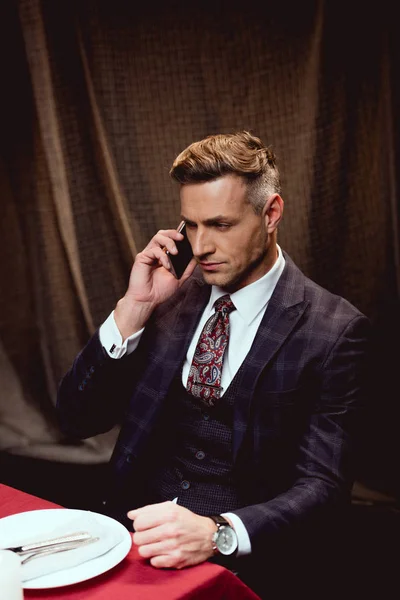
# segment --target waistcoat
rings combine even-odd
[[[153,434],[143,475],[145,479],[146,495],[149,502],[160,502],[178,497],[178,503],[200,515],[208,515],[236,509],[243,505],[235,479],[232,456],[233,409],[240,369],[224,394],[214,407],[209,408],[199,399],[192,396],[183,387],[180,374],[174,380],[169,391],[164,410],[159,426]]]

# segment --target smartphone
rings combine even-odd
[[[179,254],[174,255],[167,252],[169,259],[171,263],[174,274],[177,279],[181,278],[186,268],[193,257],[192,249],[189,241],[187,237],[186,229],[186,225],[184,221],[182,221],[176,230],[184,235],[184,239],[180,241],[175,242]]]

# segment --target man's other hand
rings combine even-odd
[[[179,569],[204,562],[213,555],[212,535],[216,530],[216,526],[210,518],[200,516],[170,501],[146,506],[128,512],[128,517],[133,520],[135,531],[133,535],[133,541],[138,547],[139,554],[143,557],[149,559],[152,566],[159,568],[175,568]]]

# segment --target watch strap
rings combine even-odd
[[[230,523],[225,518],[220,515],[216,515],[208,517],[210,518],[214,521],[217,526],[218,530],[217,528],[218,531],[221,526],[226,526],[231,527]]]

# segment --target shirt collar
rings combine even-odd
[[[285,265],[285,261],[282,251],[277,244],[278,257],[271,269],[261,278],[235,292],[230,295],[231,299],[244,322],[249,325],[266,306],[271,297],[277,283],[281,275]],[[217,299],[226,294],[226,291],[217,286],[212,286],[210,298],[208,306],[210,311]]]

